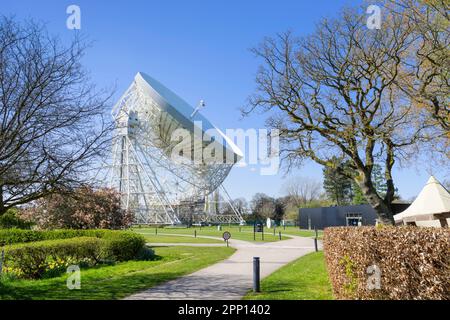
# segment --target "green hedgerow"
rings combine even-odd
[[[7,234],[9,237],[3,237],[3,241],[14,241],[18,239],[33,241],[5,246],[5,258],[4,271],[22,278],[34,278],[51,277],[60,273],[72,264],[91,266],[101,262],[108,262],[125,261],[135,259],[150,260],[153,256],[151,249],[145,249],[145,238],[141,235],[132,232],[104,230],[58,230],[38,232],[24,232],[16,230]]]
[[[79,238],[41,241],[9,246],[5,248],[4,272],[12,273],[19,277],[26,278],[40,278],[47,272],[54,269],[58,269],[83,262],[94,265],[101,261],[101,248],[102,242],[100,239],[92,237],[81,237]]]
[[[145,245],[145,238],[141,235],[131,232],[112,232],[110,233],[106,233],[102,238],[103,242],[102,247],[102,256],[108,260],[121,261],[125,261],[135,259],[140,251]]]

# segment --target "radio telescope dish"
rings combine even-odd
[[[229,201],[229,196],[222,184],[234,164],[242,158],[243,154],[234,143],[197,111],[204,105],[204,101],[195,109],[174,93],[159,82],[139,71],[128,89],[113,108],[112,113],[115,124],[112,148],[112,156],[108,179],[108,185],[119,192],[122,206],[134,214],[136,224],[177,224],[185,222],[210,221],[224,222],[224,218],[216,214],[212,216],[208,211],[208,199],[213,192],[220,188]],[[226,218],[228,222],[243,222],[243,218],[229,202],[235,214]]]

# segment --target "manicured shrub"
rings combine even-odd
[[[41,241],[10,246],[7,246],[5,250],[5,259],[4,268],[5,272],[15,274],[20,277],[25,278],[39,278],[51,270],[65,268],[72,264],[83,264],[93,265],[99,262],[101,258],[101,252],[102,240],[94,237],[82,237],[78,238]]]
[[[153,258],[153,251],[145,246],[145,238],[141,235],[132,232],[111,230],[63,230],[37,231],[13,229],[0,230],[0,245],[6,247],[6,267],[5,271],[13,273],[20,277],[31,278],[40,278],[45,274],[52,271],[56,274],[70,264],[78,264],[83,263],[90,265],[100,262],[106,262],[125,261],[135,259],[149,260]]]
[[[45,198],[40,199],[35,202],[34,206],[23,211],[21,215],[28,220],[35,222],[40,229],[56,229],[60,228],[79,229],[93,229],[97,228],[112,229],[121,229],[128,226],[132,223],[133,218],[132,214],[121,208],[120,198],[118,193],[112,189],[95,189],[85,186],[63,194],[53,194]]]
[[[44,231],[32,230],[10,229],[4,229],[0,231],[0,246],[8,244],[23,243],[28,242],[48,240],[65,239],[79,237],[91,237],[102,238],[106,234],[118,232],[122,232],[123,231],[118,231],[98,229],[79,230],[71,229],[49,230]]]
[[[44,240],[42,233],[30,230],[14,229],[0,229],[0,247],[8,244],[23,243]]]
[[[138,255],[143,247],[145,246],[145,238],[141,235],[131,232],[111,232],[109,233],[105,233],[102,239],[102,255],[105,259],[117,261],[125,261],[135,259],[137,259]]]
[[[395,227],[385,227],[340,227],[326,228],[324,232],[324,249],[328,271],[335,299],[450,299],[450,230],[441,228]],[[380,275],[379,287],[377,286],[376,273]]]

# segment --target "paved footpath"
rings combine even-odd
[[[224,300],[228,299],[232,300],[241,299],[252,287],[253,257],[260,257],[261,263],[261,278],[265,277],[284,265],[294,260],[307,253],[314,251],[314,243],[312,238],[308,238],[292,236],[292,239],[275,242],[261,243],[254,243],[238,240],[229,240],[230,245],[238,250],[227,259],[193,273],[162,284],[151,288],[145,291],[127,297],[128,300],[162,300],[175,299],[198,300]]]

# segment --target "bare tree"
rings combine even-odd
[[[90,82],[87,73],[80,64],[86,46],[77,37],[68,47],[64,47],[59,40],[50,36],[42,25],[31,22],[19,23],[10,18],[0,17],[0,214],[4,213],[8,208],[38,199],[59,190],[70,189],[86,182],[88,169],[97,161],[107,143],[110,124],[104,118],[106,103],[109,97],[103,92],[98,92]]]
[[[396,85],[404,60],[411,48],[410,25],[404,23],[404,18],[398,15],[384,16],[391,21],[381,30],[369,30],[366,25],[366,16],[354,10],[345,10],[338,18],[322,20],[311,35],[302,39],[295,38],[291,32],[280,33],[274,38],[267,38],[252,51],[263,61],[256,78],[257,92],[249,98],[249,105],[242,110],[245,116],[257,109],[271,113],[267,125],[280,130],[282,158],[291,166],[298,165],[303,159],[310,159],[324,166],[333,167],[333,155],[348,162],[352,172],[349,176],[359,185],[365,198],[378,214],[380,222],[393,225],[393,216],[391,206],[395,191],[392,170],[397,159],[405,159],[416,151],[413,147],[431,140],[433,125],[423,120],[424,112],[412,112],[413,104],[408,96]],[[384,196],[378,193],[372,180],[372,169],[377,163],[382,165],[387,190]]]
[[[244,198],[237,198],[233,200],[232,203],[235,209],[241,214],[247,214],[249,210],[247,200]]]
[[[402,17],[405,23],[411,31],[410,36],[413,42],[407,59],[402,60],[403,69],[400,77],[396,82],[399,88],[411,98],[418,108],[424,108],[429,111],[432,121],[441,129],[441,133],[446,139],[446,144],[450,139],[450,52],[449,48],[450,40],[450,2],[446,0],[432,0],[428,1],[414,0],[386,0],[385,9],[390,11],[394,14]]]
[[[262,219],[273,218],[275,211],[276,207],[275,206],[275,199],[263,193],[256,193],[253,197],[251,201],[251,205],[252,215],[253,215],[255,219]]]
[[[283,185],[283,190],[285,194],[289,197],[290,202],[296,206],[297,208],[308,204],[316,200],[318,200],[321,194],[322,187],[321,183],[313,179],[306,177],[290,177]]]

